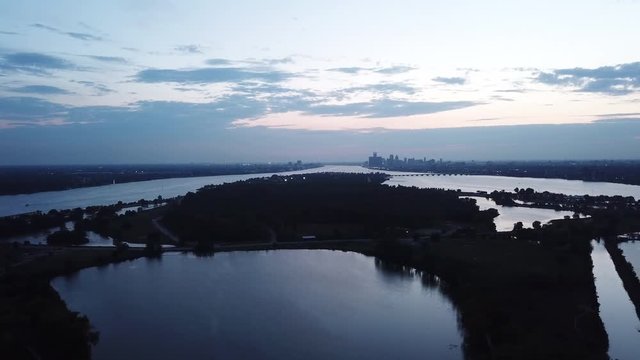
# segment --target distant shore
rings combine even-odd
[[[69,165],[61,166],[0,166],[0,195],[9,195],[30,194],[39,192],[67,190],[78,188],[144,181],[174,178],[185,178],[211,176],[276,173],[309,169],[323,166],[317,163],[309,164],[298,162],[294,163],[266,164],[209,164],[161,165],[83,165],[75,166]]]

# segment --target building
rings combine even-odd
[[[384,165],[384,160],[383,158],[378,156],[376,151],[375,153],[374,151],[373,156],[369,157],[368,163],[369,167],[383,167]]]

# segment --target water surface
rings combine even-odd
[[[631,263],[636,274],[636,275],[640,277],[640,241],[636,240],[632,241],[623,242],[618,245],[621,250],[622,250],[625,257],[627,261]]]
[[[485,210],[490,208],[494,208],[498,210],[499,216],[494,219],[497,231],[508,231],[512,230],[516,222],[522,222],[525,228],[531,228],[534,221],[539,221],[543,224],[555,219],[561,219],[565,216],[571,216],[574,212],[566,211],[558,211],[551,209],[532,208],[522,207],[513,207],[497,205],[492,199],[481,197],[470,197],[476,200],[476,204],[479,206],[480,210]]]
[[[617,273],[610,257],[602,242],[593,241],[592,261],[594,265],[593,269],[600,308],[600,316],[604,323],[609,339],[609,355],[612,359],[629,360],[637,360],[640,353],[640,324],[633,305],[623,286],[622,282]]]
[[[396,185],[452,189],[459,189],[466,192],[484,191],[489,192],[496,190],[512,191],[516,188],[531,188],[539,192],[545,191],[570,195],[587,195],[595,196],[600,195],[613,196],[617,195],[626,196],[631,196],[637,199],[640,198],[640,186],[601,182],[589,182],[574,180],[529,178],[498,176],[464,175],[444,175],[440,176],[393,177],[387,184]]]
[[[0,216],[5,216],[34,211],[48,211],[52,209],[67,209],[97,205],[107,205],[117,203],[118,201],[131,202],[142,199],[153,200],[159,196],[169,198],[185,194],[210,184],[220,184],[253,178],[274,175],[273,174],[253,174],[164,179],[101,186],[30,194],[0,196]],[[391,185],[415,186],[425,188],[459,189],[471,192],[501,190],[511,191],[516,187],[522,188],[530,187],[538,191],[545,191],[575,195],[618,195],[640,197],[640,186],[595,182],[572,181],[559,179],[542,179],[488,176],[423,176],[411,177],[397,176],[385,183]],[[339,166],[335,165],[281,174],[329,172],[351,172],[364,173],[373,171],[360,166]],[[409,174],[409,173],[385,171],[392,175]]]
[[[426,285],[416,273],[411,271],[392,271],[373,258],[354,253],[318,250],[278,250],[280,251],[218,253],[206,259],[183,254],[165,255],[160,260],[144,259],[83,270],[71,277],[53,279],[52,284],[71,309],[86,314],[100,333],[100,342],[94,349],[94,359],[330,359],[461,359],[461,335],[458,329],[456,311],[437,287]]]

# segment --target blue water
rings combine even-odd
[[[188,178],[177,178],[108,185],[103,186],[29,194],[0,196],[0,216],[4,216],[34,211],[48,211],[52,209],[67,209],[97,205],[107,205],[117,203],[118,201],[131,202],[143,199],[152,200],[160,196],[167,198],[183,195],[190,191],[194,191],[206,185],[227,183],[257,177],[272,176],[271,174],[231,175]],[[504,190],[511,191],[516,187],[523,188],[530,187],[538,191],[545,191],[575,195],[620,195],[640,198],[640,186],[625,185],[621,184],[574,181],[558,179],[542,179],[487,176],[422,176],[418,177],[394,177],[385,184],[396,185],[453,189],[460,189],[464,191],[483,191]],[[318,168],[289,173],[310,173],[330,171],[337,172],[371,172],[371,170],[358,166],[325,166]],[[392,175],[407,174],[398,172],[386,172]]]
[[[373,258],[354,253],[322,250],[278,250],[280,251],[217,253],[214,257],[200,258],[183,254],[165,255],[160,260],[144,259],[83,270],[69,278],[59,277],[51,282],[71,309],[87,315],[100,334],[100,341],[94,349],[94,359],[364,359],[462,359],[461,335],[457,325],[457,314],[451,303],[432,282],[423,282],[420,274],[408,269],[391,269]]]
[[[592,261],[594,266],[593,270],[600,308],[599,313],[609,337],[609,355],[611,359],[628,360],[637,360],[640,355],[640,321],[636,315],[634,306],[625,290],[612,261],[602,242],[593,241]]]

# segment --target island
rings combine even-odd
[[[89,359],[92,342],[99,341],[99,329],[92,329],[89,319],[68,310],[49,284],[51,278],[87,267],[134,259],[143,256],[158,256],[167,251],[192,251],[201,256],[210,256],[222,251],[289,249],[328,249],[358,252],[397,266],[414,268],[423,272],[425,281],[435,279],[458,310],[460,327],[463,332],[463,352],[466,359],[607,359],[608,338],[600,317],[591,261],[591,240],[601,237],[609,238],[624,231],[637,230],[638,205],[630,199],[565,197],[525,190],[484,195],[515,206],[530,206],[536,203],[589,212],[590,216],[561,219],[527,229],[517,226],[510,232],[497,232],[492,220],[498,215],[496,209],[480,210],[475,201],[459,191],[383,185],[390,175],[379,173],[359,174],[320,173],[293,175],[279,175],[205,187],[177,198],[70,210],[45,214],[29,214],[3,219],[4,224],[23,224],[12,227],[14,231],[31,226],[43,227],[73,221],[78,231],[96,231],[112,237],[116,244],[112,247],[37,246],[26,244],[1,244],[3,265],[0,282],[2,288],[1,349],[17,358],[55,359],[67,354],[79,359]],[[129,248],[125,242],[146,244],[141,248]],[[68,348],[55,347],[61,342],[68,344]],[[636,283],[628,286],[637,293]],[[141,210],[126,210],[136,206]]]

